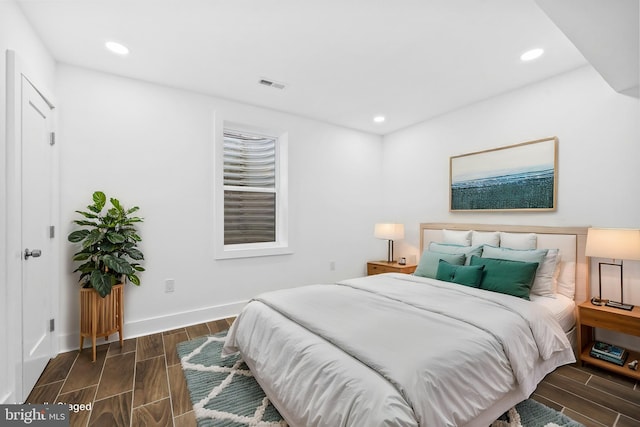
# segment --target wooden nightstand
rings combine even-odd
[[[384,273],[388,273],[392,272],[410,274],[414,272],[418,265],[412,264],[401,265],[396,262],[378,261],[372,261],[367,263],[367,274],[372,275]]]
[[[640,307],[634,307],[633,311],[629,311],[603,306],[596,306],[587,301],[578,306],[577,330],[578,334],[577,340],[580,359],[582,363],[586,363],[640,380],[640,370],[635,371],[628,368],[626,364],[633,360],[640,360],[640,353],[631,351],[624,366],[618,366],[614,364],[591,357],[589,353],[594,340],[594,328],[600,328],[636,336],[640,336]]]

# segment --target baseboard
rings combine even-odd
[[[224,318],[236,316],[242,309],[246,305],[248,301],[242,301],[233,303],[166,315],[131,322],[127,322],[125,316],[124,333],[124,338],[128,339],[187,326]],[[78,349],[79,341],[79,331],[58,336],[59,348],[59,352],[64,352]],[[118,340],[117,334],[111,336],[109,342]],[[90,347],[92,342],[85,339],[85,348]],[[97,344],[99,345],[106,342],[100,337]]]
[[[14,394],[11,392],[7,392],[7,393],[1,396],[0,399],[0,404],[16,404],[17,402],[15,401]]]

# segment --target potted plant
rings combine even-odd
[[[136,206],[127,210],[114,197],[109,199],[111,207],[105,210],[107,199],[103,192],[97,190],[93,195],[93,204],[89,205],[86,211],[75,211],[83,217],[72,222],[84,228],[69,233],[68,241],[81,244],[80,250],[74,254],[73,261],[82,262],[73,272],[80,272],[81,296],[81,318],[80,351],[85,337],[92,337],[93,358],[95,362],[95,345],[96,337],[106,337],[118,331],[121,345],[123,340],[123,287],[126,280],[136,285],[140,285],[140,278],[135,274],[145,270],[137,261],[143,260],[144,256],[137,246],[141,239],[136,230],[136,223],[143,222],[142,218],[131,215],[140,209]]]

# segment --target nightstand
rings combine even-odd
[[[372,275],[384,273],[392,273],[390,272],[410,274],[414,272],[418,265],[412,264],[401,265],[396,262],[378,261],[367,262],[367,275]]]
[[[640,352],[629,351],[629,355],[624,366],[618,366],[614,364],[591,357],[589,353],[594,340],[594,328],[598,328],[605,329],[636,336],[640,336],[640,307],[634,307],[633,311],[629,311],[603,306],[595,306],[588,301],[578,305],[577,331],[578,335],[577,340],[579,353],[579,358],[582,363],[586,363],[640,380],[640,370],[635,371],[628,368],[627,365],[631,360],[640,360]]]

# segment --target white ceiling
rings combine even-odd
[[[640,4],[639,0],[535,0],[538,4],[566,35],[615,90],[624,94],[640,97],[640,34],[639,30]]]
[[[373,133],[385,134],[460,107],[586,65],[586,59],[539,7],[534,0],[135,0],[18,0],[19,5],[57,61],[266,107]],[[106,40],[116,40],[130,47],[130,54],[124,58],[113,55],[103,47]],[[547,53],[531,63],[521,63],[520,54],[533,47],[543,47]],[[287,84],[282,91],[258,85],[262,77]],[[382,124],[373,123],[372,118],[380,113],[388,119]]]

